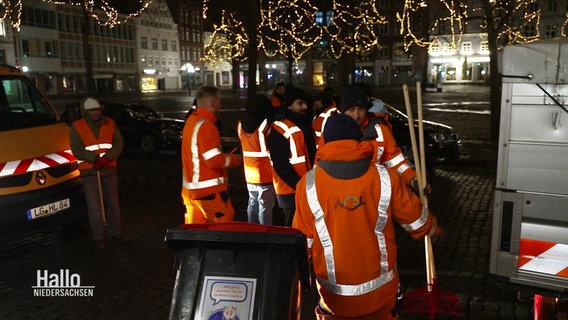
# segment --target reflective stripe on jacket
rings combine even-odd
[[[197,108],[197,110],[190,115],[184,127],[182,138],[182,186],[182,196],[185,201],[189,199],[197,199],[223,191],[227,191],[227,176],[225,168],[238,164],[237,156],[229,154],[223,153],[218,129],[215,125],[216,117],[211,113],[201,108]]]
[[[396,249],[394,221],[401,225],[412,237],[417,238],[433,232],[436,220],[421,204],[419,200],[403,183],[400,177],[395,171],[373,163],[371,159],[373,150],[369,142],[358,142],[354,140],[340,140],[327,143],[318,152],[318,166],[308,172],[298,183],[296,193],[296,212],[292,226],[300,230],[306,235],[313,262],[314,271],[318,282],[322,305],[338,316],[354,318],[373,313],[381,308],[382,304],[396,297],[398,283],[398,276],[396,272]],[[348,171],[356,172],[355,166],[359,167],[358,175],[348,176]]]
[[[334,101],[334,103],[328,107],[317,116],[314,119],[312,126],[313,129],[316,137],[316,146],[319,147],[319,141],[328,118],[338,110],[336,105]]]
[[[293,168],[300,178],[311,168],[311,164],[304,138],[304,135],[301,129],[291,121],[287,119],[284,119],[279,121],[274,121],[271,125],[271,130],[274,130],[286,139],[289,145],[289,153],[288,162]],[[273,165],[272,169],[273,179],[276,194],[283,195],[294,194],[296,186],[290,186],[284,181],[277,170],[275,170]]]
[[[81,138],[85,150],[96,152],[99,156],[103,156],[106,152],[112,148],[113,144],[114,129],[115,127],[113,120],[106,117],[100,127],[98,137],[95,137],[91,129],[84,118],[82,118],[75,121],[74,124],[75,129]],[[79,171],[93,169],[94,164],[86,161],[78,160],[78,165]],[[116,167],[117,163],[116,159],[110,162],[110,166]]]
[[[376,148],[376,152],[374,159],[378,164],[385,165],[386,167],[395,169],[402,177],[405,184],[409,185],[412,178],[416,176],[416,172],[413,166],[404,155],[398,146],[396,140],[393,135],[391,130],[388,125],[373,119],[370,123],[368,128],[363,131],[366,139],[374,137],[372,141]],[[370,129],[374,131],[372,135],[368,135]]]
[[[272,170],[266,143],[264,132],[268,124],[266,118],[255,131],[249,134],[243,131],[241,126],[241,122],[238,123],[237,128],[237,132],[241,143],[245,177],[247,183],[256,184],[261,184],[272,183]]]

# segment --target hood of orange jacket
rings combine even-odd
[[[344,140],[337,140],[325,144],[318,150],[317,157],[317,165],[332,177],[340,179],[350,179],[358,177],[365,173],[368,169],[372,159],[374,151],[372,144],[368,141]]]

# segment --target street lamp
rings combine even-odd
[[[194,73],[195,71],[195,70],[194,66],[190,63],[185,63],[181,68],[182,71],[186,71],[187,73],[188,92],[191,97],[191,83],[190,74]]]

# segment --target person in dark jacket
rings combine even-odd
[[[304,174],[312,168],[316,150],[315,137],[311,124],[311,115],[308,111],[306,91],[293,86],[286,86],[284,105],[278,109],[273,117],[269,132],[266,140],[272,164],[273,180],[278,203],[284,214],[285,219],[284,224],[290,227],[295,209],[295,188],[297,183]]]

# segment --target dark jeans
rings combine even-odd
[[[291,207],[293,208],[282,208],[282,211],[284,215],[284,226],[291,226],[292,224],[293,219],[295,211],[295,207]]]
[[[111,236],[117,235],[121,233],[121,216],[118,193],[118,177],[117,173],[101,176],[101,187],[99,190],[99,183],[96,175],[83,176],[84,189],[88,210],[89,221],[93,235],[93,240],[97,241],[104,240],[105,237],[104,230],[103,211],[101,207],[101,190],[103,197],[103,201],[105,209],[106,222]]]

